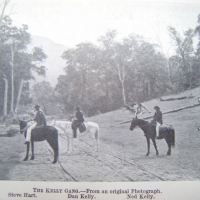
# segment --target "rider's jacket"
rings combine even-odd
[[[81,111],[77,111],[75,115],[75,116],[79,123],[80,121],[80,123],[84,122],[84,120],[83,113]]]
[[[46,119],[44,115],[42,110],[38,110],[40,111],[37,111],[35,116],[34,121],[36,121],[37,125],[35,126],[41,126],[42,125],[46,126],[47,122],[46,124]]]
[[[162,112],[159,110],[155,112],[153,119],[153,121],[160,123],[162,126],[163,122],[162,117]]]

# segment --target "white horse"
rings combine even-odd
[[[54,119],[53,119],[51,123],[51,126],[53,126],[57,128],[62,130],[67,137],[68,139],[68,152],[70,149],[70,140],[71,142],[72,150],[74,149],[73,146],[73,131],[71,127],[72,123],[71,121],[58,121]],[[79,130],[77,128],[78,135],[80,134],[87,133],[91,133],[93,137],[93,143],[95,148],[95,145],[98,152],[98,145],[99,129],[99,125],[97,123],[91,122],[84,122],[86,129],[87,130],[79,134]]]

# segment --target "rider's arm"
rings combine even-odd
[[[154,121],[160,121],[158,120],[162,119],[162,113],[160,112],[156,112],[154,116],[154,120],[153,118]]]
[[[40,111],[40,112],[42,123],[45,127],[47,125],[45,116],[44,115],[42,111]]]

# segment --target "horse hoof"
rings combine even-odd
[[[172,154],[168,153],[167,152],[167,156],[170,156]]]
[[[32,156],[30,160],[34,160],[34,156],[33,158]]]
[[[146,154],[146,156],[149,156],[149,154]]]
[[[53,161],[52,164],[54,164],[58,161]]]
[[[156,153],[156,156],[160,155],[158,154],[160,153]]]
[[[28,159],[29,158],[24,158],[23,161],[27,161]]]

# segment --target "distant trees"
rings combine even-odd
[[[200,75],[200,41],[195,49],[193,41],[195,34],[200,37],[200,14],[198,17],[198,25],[195,30],[189,29],[181,34],[173,27],[168,27],[169,35],[172,41],[172,45],[176,52],[172,57],[164,55],[163,50],[158,42],[158,45],[150,43],[140,36],[136,35],[131,35],[121,41],[117,40],[117,33],[115,30],[107,32],[105,35],[100,37],[96,45],[89,43],[83,43],[78,45],[74,48],[68,50],[63,53],[62,58],[66,60],[65,75],[59,76],[56,88],[57,96],[61,99],[68,110],[72,111],[75,105],[80,104],[88,115],[92,115],[99,112],[105,112],[116,109],[124,105],[137,101],[142,101],[175,92],[179,92],[199,85]]]
[[[53,113],[59,113],[58,109],[57,111],[56,109],[57,101],[56,103],[56,98],[54,94],[54,89],[49,82],[44,81],[40,82],[39,82],[34,85],[33,84],[32,93],[33,101],[39,103],[39,104],[47,116]]]
[[[43,63],[47,56],[42,49],[37,47],[33,48],[31,52],[27,52],[27,47],[31,40],[31,36],[28,32],[28,25],[23,25],[20,27],[13,26],[10,16],[4,16],[4,11],[9,0],[5,0],[2,8],[2,12],[0,16],[0,111],[1,115],[18,112],[19,105],[27,106],[33,101],[39,103],[47,114],[64,114],[66,117],[73,113],[75,105],[80,105],[87,116],[89,116],[114,110],[131,103],[143,101],[164,95],[189,89],[200,85],[200,15],[198,16],[197,27],[180,33],[173,27],[168,27],[168,32],[175,52],[173,56],[165,56],[159,37],[157,44],[151,43],[146,40],[141,36],[132,34],[125,38],[119,40],[116,30],[109,31],[99,38],[95,44],[91,43],[82,43],[73,48],[67,50],[63,52],[62,57],[66,62],[64,69],[64,74],[58,77],[58,84],[53,88],[50,83],[45,81],[36,83],[31,90],[28,80],[34,79],[34,72],[45,77],[46,69]],[[198,44],[195,48],[194,39],[195,36],[199,36]]]
[[[90,43],[83,43],[76,46],[76,48],[67,50],[63,53],[62,58],[66,60],[65,75],[60,76],[56,88],[57,93],[59,97],[70,110],[73,110],[75,105],[81,105],[87,114],[90,115],[100,112],[106,112],[110,110],[116,109],[131,102],[144,100],[157,95],[162,94],[165,92],[164,86],[166,82],[162,79],[166,76],[165,74],[164,59],[161,54],[157,51],[157,46],[149,43],[139,36],[133,35],[119,42],[116,38],[117,34],[116,31],[111,31],[106,33],[106,35],[99,38],[97,46]]]
[[[183,89],[190,87],[191,89],[192,85],[192,81],[193,77],[192,66],[193,61],[192,57],[194,54],[193,42],[194,32],[192,29],[190,29],[184,32],[184,38],[181,38],[180,34],[177,32],[175,28],[171,27],[169,27],[168,30],[173,41],[173,45],[174,45],[176,49],[176,53],[179,58],[180,58],[179,63],[179,69],[181,72],[180,77],[181,75],[180,85],[181,85]]]

